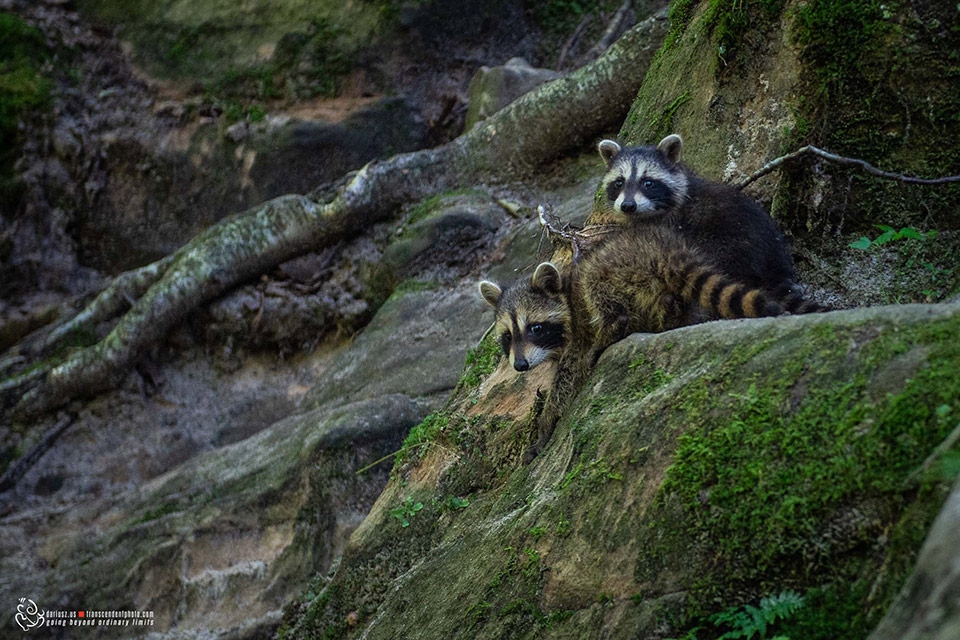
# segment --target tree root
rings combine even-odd
[[[734,184],[735,188],[742,189],[756,180],[774,171],[784,164],[806,155],[814,155],[837,164],[857,167],[872,175],[885,179],[911,184],[933,185],[960,182],[960,176],[950,176],[935,178],[919,178],[882,170],[863,160],[834,154],[813,146],[805,146],[789,154],[776,158],[746,178]]]
[[[374,161],[348,177],[329,202],[318,202],[303,196],[282,196],[222,221],[197,236],[170,257],[121,276],[76,317],[57,329],[43,344],[47,349],[77,328],[87,326],[121,310],[125,302],[132,304],[107,337],[94,345],[78,351],[43,374],[20,382],[19,387],[35,383],[14,408],[14,416],[23,420],[61,406],[72,398],[91,395],[112,387],[123,378],[143,352],[200,305],[298,255],[328,246],[393,216],[403,204],[479,180],[513,176],[582,143],[624,117],[644,75],[645,70],[665,35],[667,23],[663,12],[631,28],[597,61],[531,92],[451,142],[433,149],[394,156],[384,161]]]

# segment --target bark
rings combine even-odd
[[[668,27],[664,12],[629,29],[601,58],[575,72],[532,91],[447,145],[370,163],[354,174],[329,202],[319,202],[293,194],[275,199],[220,222],[190,241],[155,271],[146,268],[150,277],[161,273],[100,343],[77,352],[51,370],[16,404],[15,414],[20,420],[48,411],[75,397],[101,392],[120,381],[141,354],[201,304],[287,260],[310,251],[321,249],[396,215],[399,206],[442,191],[487,179],[510,178],[585,142],[607,127],[621,122]],[[94,308],[81,312],[87,318],[102,318],[104,314]],[[117,296],[105,293],[106,301],[115,310]]]

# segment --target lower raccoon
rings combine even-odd
[[[540,263],[529,282],[521,280],[505,290],[488,281],[480,282],[481,296],[496,309],[495,327],[503,349],[516,371],[525,371],[551,359],[559,361],[554,383],[538,421],[538,440],[524,458],[529,462],[546,444],[567,400],[575,394],[604,349],[633,332],[658,332],[690,324],[689,317],[700,310],[726,318],[774,316],[783,313],[783,308],[759,289],[751,289],[726,277],[694,250],[671,228],[655,227],[639,229],[627,227],[606,239],[569,270],[565,278],[551,262]]]
[[[586,224],[625,224],[666,223],[721,268],[726,275],[749,286],[762,288],[782,299],[787,309],[792,312],[823,309],[810,307],[800,309],[802,299],[794,283],[795,273],[783,239],[772,219],[760,205],[732,186],[711,182],[700,178],[680,162],[681,138],[676,134],[665,137],[656,147],[622,147],[614,140],[602,140],[597,147],[608,168],[601,181],[596,205]]]

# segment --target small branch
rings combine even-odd
[[[911,184],[933,185],[960,182],[960,175],[935,178],[919,178],[882,170],[877,168],[863,160],[837,155],[812,146],[805,146],[795,152],[779,157],[765,165],[760,169],[734,185],[737,189],[742,189],[756,180],[772,172],[785,163],[807,155],[814,155],[837,164],[858,167],[872,175],[885,179]]]
[[[953,448],[960,439],[960,423],[958,423],[951,433],[930,453],[920,466],[910,473],[903,483],[904,490],[913,487],[933,466],[946,452]]]
[[[355,475],[359,475],[379,464],[399,454],[413,449],[431,444],[431,441],[428,441],[402,447],[398,450],[388,454],[363,467],[355,472]]]
[[[73,418],[69,416],[63,416],[60,421],[44,435],[40,442],[36,445],[26,454],[9,467],[0,479],[0,494],[15,487],[22,478],[51,447],[57,439],[73,422]]]
[[[589,23],[592,18],[592,14],[587,13],[583,18],[570,37],[563,46],[558,57],[557,63],[555,69],[561,70],[571,47],[576,43],[585,28]]]
[[[557,237],[566,242],[571,244],[573,252],[573,262],[576,263],[578,259],[580,250],[580,239],[575,232],[571,232],[556,227],[547,219],[545,209],[543,205],[539,205],[537,210],[538,214],[538,219],[545,232],[549,235]]]
[[[631,7],[632,0],[625,0],[614,15],[602,37],[595,45],[582,56],[577,61],[578,66],[590,62],[598,57],[615,41],[625,19]]]
[[[549,220],[544,207],[540,205],[537,210],[539,222],[543,228],[543,232],[550,237],[556,237],[572,246],[573,252],[573,262],[576,263],[582,248],[597,236],[612,232],[617,229],[619,225],[607,225],[601,224],[589,225],[583,228],[573,228],[568,225],[561,228]]]

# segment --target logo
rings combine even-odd
[[[44,615],[32,599],[20,598],[15,620],[23,631],[28,631],[36,627],[44,625]]]

